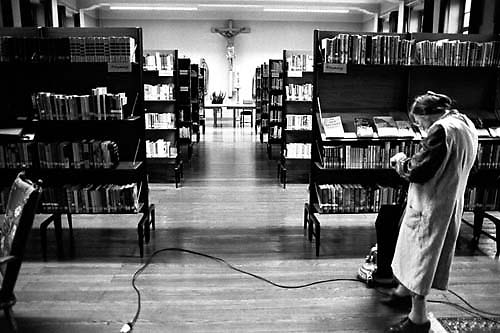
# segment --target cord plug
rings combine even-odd
[[[132,331],[133,327],[132,323],[127,323],[123,325],[120,331],[120,333],[128,333]]]

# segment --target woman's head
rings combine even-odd
[[[443,94],[437,94],[429,90],[426,94],[416,97],[410,109],[410,116],[415,123],[419,126],[426,130],[437,120],[446,112],[451,109],[452,102],[451,98]]]

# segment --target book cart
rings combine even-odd
[[[179,153],[179,128],[177,120],[179,118],[178,111],[176,107],[177,71],[176,67],[178,54],[178,50],[146,50],[144,54],[145,60],[143,73],[146,135],[146,147],[149,181],[153,183],[167,183],[173,179],[178,188],[183,172],[183,164]]]
[[[2,99],[5,103],[2,114],[2,127],[20,126],[27,135],[30,144],[23,146],[5,145],[0,158],[2,171],[8,177],[2,177],[2,182],[10,183],[20,169],[43,181],[43,193],[39,212],[51,214],[49,218],[41,224],[42,255],[46,259],[46,231],[49,224],[54,223],[59,256],[63,254],[62,246],[61,215],[67,215],[70,235],[70,247],[73,253],[72,215],[77,214],[136,214],[140,216],[137,228],[140,257],[144,252],[144,244],[150,241],[150,228],[155,228],[154,205],[149,204],[148,181],[146,159],[142,71],[142,28],[5,28],[0,30],[1,42],[0,64],[2,73],[1,86]]]
[[[314,35],[314,82],[311,169],[309,191],[309,202],[305,204],[304,224],[309,240],[316,239],[316,255],[319,255],[321,227],[321,222],[335,223],[335,214],[376,213],[384,204],[395,204],[405,183],[389,165],[389,158],[400,150],[410,156],[417,150],[421,137],[418,133],[413,137],[386,137],[358,138],[355,134],[355,119],[361,117],[371,119],[375,116],[391,116],[396,120],[407,120],[407,111],[415,97],[429,90],[447,95],[455,100],[456,108],[470,117],[477,125],[481,134],[477,168],[471,175],[465,195],[465,210],[475,212],[473,224],[464,220],[466,224],[473,226],[474,234],[473,242],[477,245],[482,229],[483,218],[490,218],[496,226],[498,250],[498,220],[486,211],[499,210],[500,141],[494,132],[499,123],[497,111],[500,46],[494,36],[420,33],[416,34],[351,33],[315,30]],[[345,135],[336,137],[326,137],[324,120],[340,115]],[[371,46],[354,41],[363,36],[369,36]]]
[[[277,172],[278,180],[283,184],[283,188],[286,188],[287,179],[297,182],[307,183],[309,174],[310,162],[312,119],[312,84],[313,80],[312,61],[312,55],[311,51],[299,51],[283,50],[283,104],[282,108],[283,130],[281,138],[281,149]]]

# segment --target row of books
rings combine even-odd
[[[354,119],[355,136],[359,138],[393,137],[397,137],[419,139],[426,134],[412,126],[408,120],[396,120],[391,116],[373,116],[371,119],[366,117],[358,117]],[[346,133],[344,129],[341,116],[334,116],[330,117],[322,117],[322,123],[325,133],[326,138],[343,138],[347,137]]]
[[[0,168],[16,168],[33,167],[33,157],[32,142],[19,142],[15,143],[1,144],[0,147]]]
[[[411,65],[415,47],[414,42],[402,39],[397,35],[379,35],[373,36],[369,35],[347,34],[342,33],[332,38],[324,38],[321,42],[321,47],[323,51],[325,63],[334,63],[345,64],[349,63],[358,64],[380,64]]]
[[[157,141],[146,140],[146,158],[173,158],[177,157],[177,148],[172,142],[161,139],[155,140]]]
[[[274,77],[272,78],[271,79],[271,86],[270,88],[274,90],[279,90],[283,89],[283,78],[278,78]]]
[[[318,184],[316,188],[320,209],[320,213],[364,213],[379,212],[381,205],[392,205],[397,204],[403,190],[399,187],[387,187],[378,185],[374,186],[364,186],[360,184]]]
[[[270,71],[272,76],[274,73],[282,73],[283,71],[282,65],[282,61],[281,60],[279,61],[272,61],[269,66]]]
[[[32,98],[33,106],[38,112],[38,116],[40,120],[121,120],[124,118],[123,113],[123,108],[127,103],[127,98],[125,93],[112,94],[107,92],[107,87],[98,87],[91,90],[91,95],[67,95],[48,92],[40,92],[33,94]]]
[[[274,125],[276,126],[270,126],[269,129],[269,138],[272,139],[281,139],[282,135],[282,127],[280,126]]]
[[[282,120],[282,116],[283,112],[280,110],[270,110],[269,115],[270,121],[275,122],[281,122]]]
[[[67,184],[62,187],[52,188],[53,187],[44,188],[42,193],[41,204],[42,211],[48,213],[56,212],[85,213],[135,213],[139,211],[138,189],[135,183],[125,185],[107,184],[97,185],[93,184],[85,185],[73,185]]]
[[[146,70],[163,70],[170,71],[174,70],[175,62],[175,53],[165,53],[157,51],[158,52],[148,52],[144,57],[144,66]]]
[[[4,188],[0,188],[0,214],[4,214],[6,211],[6,209],[10,192],[10,187],[2,187]]]
[[[172,82],[167,84],[160,84],[156,85],[144,84],[144,98],[146,101],[151,100],[170,100],[168,101],[174,100],[174,88],[175,86]]]
[[[281,95],[271,95],[271,97],[270,102],[271,106],[280,107],[283,105],[283,96]]]
[[[24,37],[0,36],[0,62],[57,62],[88,63],[126,63],[135,62],[135,52],[136,46],[134,38],[123,36],[117,36],[105,37],[99,36],[77,37],[59,37],[55,38],[43,37]]]
[[[483,67],[491,67],[500,65],[500,42],[495,41],[478,43],[469,41],[463,41],[443,39],[438,41],[421,41],[416,43],[415,64],[437,66]]]
[[[444,39],[435,41],[424,40],[418,42],[413,39],[406,39],[398,35],[374,35],[376,36],[353,34],[339,34],[332,38],[326,38],[321,41],[325,63],[356,64],[413,65],[448,66],[473,67],[498,67],[500,63],[500,41],[475,42]]]
[[[312,115],[301,115],[287,114],[286,117],[286,129],[289,130],[312,130]]]
[[[313,89],[313,85],[309,83],[304,83],[306,84],[289,84],[285,87],[286,99],[288,101],[312,101]]]
[[[496,169],[500,168],[500,142],[492,143],[480,142],[478,146],[477,159],[477,166],[481,169]]]
[[[146,129],[176,129],[176,118],[174,113],[145,113],[145,123]]]
[[[116,142],[108,140],[103,141],[91,139],[92,140],[84,140],[77,142],[66,142],[47,143],[37,142],[37,150],[39,158],[40,167],[49,169],[60,168],[82,169],[113,168],[119,163],[119,150]]]
[[[313,61],[314,63],[313,56],[310,54],[289,54],[286,60],[288,65],[288,71],[303,71],[312,72],[313,70]]]
[[[417,152],[419,148],[419,144],[413,141],[392,143],[388,141],[380,145],[368,145],[364,147],[360,147],[348,145],[332,146],[324,146],[323,152],[322,166],[326,168],[343,169],[368,169],[391,168],[390,162],[390,158],[399,152],[404,152],[407,156],[411,156]]]
[[[285,157],[291,159],[310,159],[311,157],[311,144],[309,143],[287,143],[286,146]]]
[[[190,126],[189,127],[184,126],[179,128],[179,137],[185,139],[191,139],[191,135],[192,135]]]
[[[464,198],[464,210],[472,211],[476,208],[481,208],[485,210],[496,211],[500,210],[500,189],[497,187],[490,186],[492,187],[470,187],[466,188]]]

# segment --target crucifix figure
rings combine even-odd
[[[229,66],[229,71],[233,71],[233,66],[235,54],[234,45],[234,39],[238,34],[243,33],[249,33],[251,29],[246,27],[238,28],[233,27],[233,21],[228,19],[228,26],[226,27],[215,28],[211,28],[211,33],[217,33],[226,38],[227,43],[226,50],[226,57],[228,58]]]

